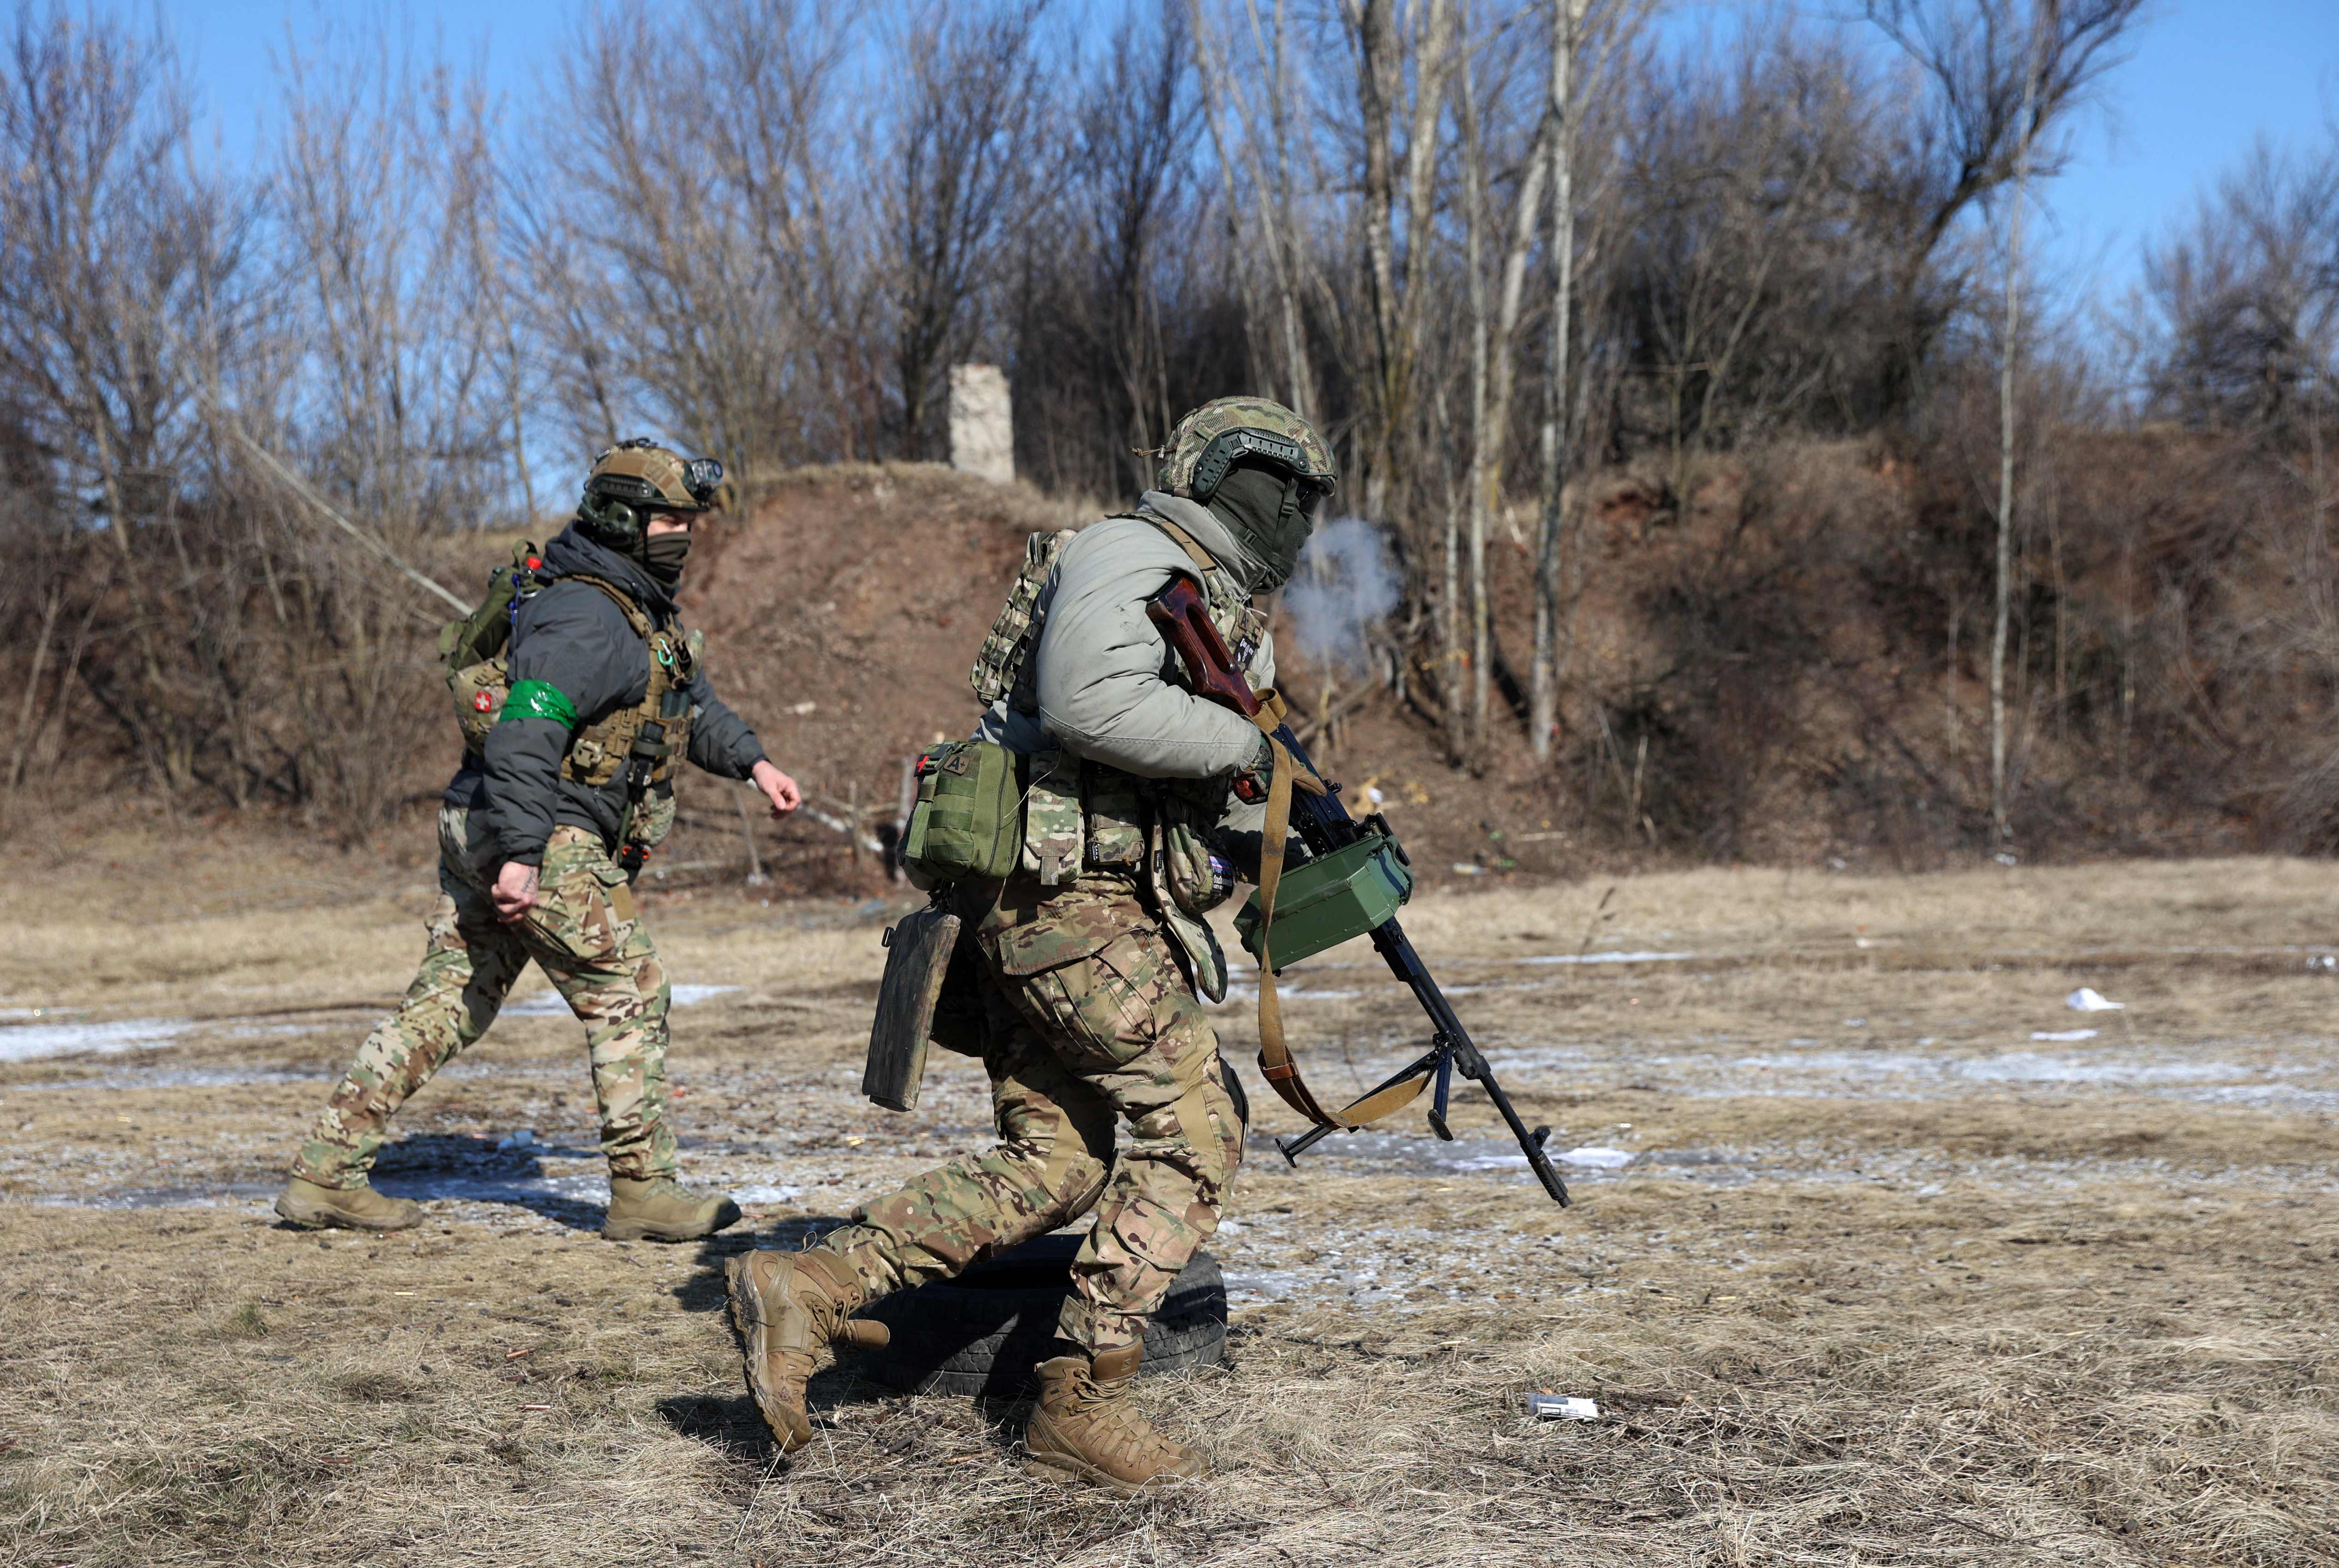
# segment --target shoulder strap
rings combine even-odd
[[[1136,514],[1169,535],[1196,564],[1206,576],[1218,572],[1220,568],[1215,558],[1189,532],[1165,516],[1150,510]]]
[[[587,584],[601,591],[616,604],[636,634],[646,641],[656,629],[649,616],[621,587],[602,578],[586,574],[565,574],[555,581],[574,581]]]

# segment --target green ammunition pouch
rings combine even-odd
[[[1272,929],[1274,971],[1373,931],[1393,916],[1409,898],[1414,878],[1399,849],[1386,836],[1371,833],[1330,855],[1285,871],[1274,893]],[[1260,957],[1261,897],[1257,890],[1234,921],[1243,946],[1255,959]]]
[[[994,743],[971,740],[938,745],[917,760],[917,795],[902,847],[905,863],[932,882],[1003,881],[1015,871],[1022,857],[1025,839],[1021,790],[1015,754]]]

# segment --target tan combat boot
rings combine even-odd
[[[1100,1354],[1066,1356],[1041,1363],[1037,1369],[1039,1395],[1024,1442],[1033,1472],[1103,1485],[1126,1495],[1156,1480],[1199,1477],[1208,1469],[1200,1452],[1158,1435],[1127,1398],[1143,1352],[1140,1345]]]
[[[425,1215],[419,1204],[382,1195],[366,1185],[337,1190],[295,1177],[276,1198],[274,1210],[285,1220],[302,1228],[340,1228],[370,1231],[396,1231],[420,1224]]]
[[[841,1340],[873,1346],[885,1345],[890,1334],[883,1324],[847,1321],[848,1315],[866,1299],[866,1293],[852,1267],[834,1253],[816,1247],[797,1254],[761,1249],[730,1258],[725,1264],[730,1314],[741,1351],[749,1389],[779,1448],[785,1454],[804,1445],[812,1436],[805,1391],[819,1347]]]
[[[740,1219],[741,1210],[726,1194],[696,1194],[666,1176],[642,1179],[611,1177],[612,1196],[601,1233],[605,1239],[679,1241],[698,1238],[721,1230]]]

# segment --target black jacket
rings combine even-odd
[[[558,769],[574,734],[553,718],[521,717],[498,722],[488,735],[483,766],[469,756],[445,793],[448,803],[487,812],[496,863],[540,863],[548,836],[558,824],[586,828],[614,851],[627,804],[623,775],[599,789],[560,778]],[[554,582],[521,605],[514,627],[509,660],[510,680],[548,682],[569,699],[581,727],[645,698],[650,665],[646,645],[607,596],[587,584]],[[673,598],[638,564],[599,545],[572,526],[552,540],[542,554],[547,568],[557,576],[589,574],[622,587],[661,629],[677,624]],[[702,669],[686,688],[697,711],[690,728],[688,761],[724,778],[745,779],[765,753],[750,727],[716,697]]]

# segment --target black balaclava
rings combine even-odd
[[[1312,506],[1303,508],[1299,500],[1301,484],[1280,470],[1256,464],[1239,464],[1229,471],[1207,501],[1208,508],[1261,564],[1261,577],[1249,586],[1254,593],[1271,593],[1290,578],[1313,527]]]
[[[640,546],[640,561],[650,577],[670,592],[678,585],[692,542],[692,530],[686,529],[644,537]]]

